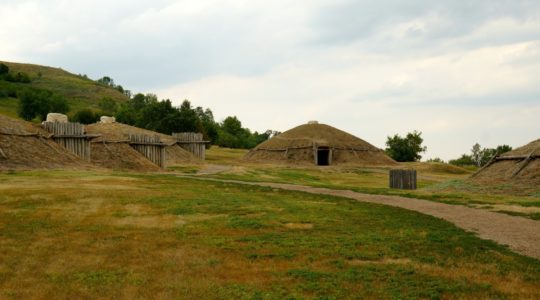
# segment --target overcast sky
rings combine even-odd
[[[0,0],[0,60],[30,63],[59,67],[74,73],[86,74],[95,79],[106,75],[133,92],[154,93],[160,98],[169,98],[176,104],[187,98],[195,105],[211,108],[219,121],[229,115],[237,115],[245,127],[261,131],[268,129],[283,131],[311,120],[317,120],[350,132],[383,149],[388,135],[418,130],[422,132],[428,151],[423,157],[454,158],[469,151],[475,141],[489,148],[503,143],[518,147],[540,137],[540,1],[498,0],[440,1],[433,0],[385,1],[312,0],[308,1],[209,0],[183,1],[156,0],[150,1],[119,0],[69,1],[52,0],[48,1]]]

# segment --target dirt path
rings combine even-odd
[[[232,169],[232,166],[226,165],[220,165],[212,164],[208,164],[202,169],[197,172],[197,175],[211,175],[220,173],[228,171]]]
[[[248,182],[232,180],[223,180],[190,176],[189,178],[204,180],[260,186],[325,195],[344,197],[366,202],[382,204],[406,209],[437,217],[448,221],[465,230],[477,233],[480,238],[492,240],[500,244],[507,245],[514,251],[518,253],[540,259],[540,221],[523,218],[459,205],[452,205],[424,200],[392,196],[364,194],[347,190],[337,190],[298,185],[262,182]]]

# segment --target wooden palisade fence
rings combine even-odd
[[[205,160],[205,154],[206,144],[210,142],[206,141],[203,141],[203,133],[183,132],[181,133],[174,133],[172,134],[176,139],[179,146],[186,150],[190,152],[201,160]]]
[[[144,155],[148,159],[154,163],[162,168],[165,168],[166,154],[165,149],[166,145],[160,141],[159,136],[139,135],[130,135],[129,138],[130,142],[130,146],[140,153]]]
[[[68,123],[60,122],[44,122],[43,125],[44,129],[51,133],[54,141],[81,158],[87,161],[90,161],[91,153],[90,140],[91,136],[85,134],[84,125],[78,123],[66,122]]]
[[[389,178],[389,184],[390,188],[401,189],[417,189],[417,174],[416,170],[403,170],[395,169],[390,171]]]

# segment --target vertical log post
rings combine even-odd
[[[390,170],[389,177],[389,187],[396,189],[408,189],[413,190],[417,188],[417,174],[416,170],[403,170],[396,169]]]

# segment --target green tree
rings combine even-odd
[[[402,137],[396,134],[392,137],[387,137],[387,139],[385,152],[391,157],[395,160],[401,162],[416,161],[420,160],[422,156],[419,154],[426,151],[428,147],[422,146],[423,140],[421,136],[421,132],[415,131],[407,134],[406,137]]]
[[[199,119],[195,110],[191,106],[190,100],[184,100],[179,109],[179,113],[177,121],[178,123],[177,132],[196,132],[198,128]]]
[[[9,67],[6,65],[2,63],[0,63],[0,79],[2,79],[4,75],[8,74],[9,72]]]
[[[108,116],[112,116],[117,112],[118,106],[116,102],[111,98],[109,97],[105,97],[99,101],[98,106],[99,108],[103,114]]]
[[[435,158],[431,158],[425,161],[428,162],[441,163],[445,163],[444,160],[440,159],[442,158],[436,157]]]
[[[463,154],[460,158],[451,160],[449,160],[449,164],[460,166],[474,166],[475,164],[475,163],[471,155],[469,155]]]
[[[89,109],[83,109],[79,111],[73,116],[73,121],[78,122],[84,124],[91,124],[97,122],[99,119],[99,115],[91,110]]]
[[[471,149],[471,154],[469,155],[464,154],[459,158],[454,160],[450,160],[448,163],[461,166],[472,165],[479,167],[486,165],[495,155],[499,155],[512,150],[512,147],[508,145],[500,145],[495,148],[482,148],[479,143],[475,143]]]
[[[228,133],[233,135],[237,135],[241,133],[242,129],[242,125],[240,120],[235,116],[230,116],[223,120],[221,127],[224,131]]]
[[[66,100],[62,97],[46,90],[38,90],[29,89],[21,91],[18,95],[19,101],[18,113],[20,117],[26,120],[31,120],[38,116],[41,120],[45,120],[48,113],[52,112],[61,113],[67,113],[69,110],[69,106]]]
[[[115,84],[113,79],[112,78],[108,76],[105,76],[97,80],[98,83],[108,86],[113,87],[115,87]]]

